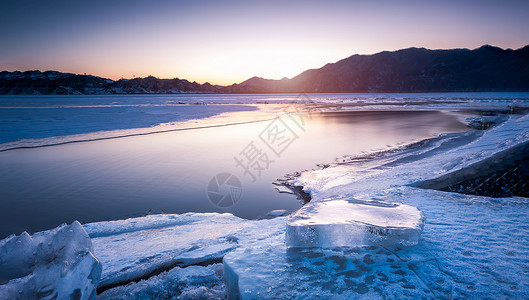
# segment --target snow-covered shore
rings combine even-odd
[[[405,147],[368,156],[350,158],[346,162],[307,172],[284,181],[288,185],[301,186],[312,198],[306,209],[289,216],[266,220],[244,220],[228,214],[204,213],[191,213],[179,215],[157,215],[119,221],[93,223],[83,225],[93,244],[93,253],[102,263],[101,279],[98,283],[99,298],[106,299],[192,297],[224,298],[228,297],[248,299],[261,298],[355,298],[399,298],[406,297],[429,298],[523,298],[529,296],[529,248],[526,242],[529,238],[529,201],[523,197],[498,198],[450,193],[413,187],[418,183],[461,172],[508,149],[529,143],[529,116],[511,115],[505,122],[485,131],[472,131],[445,135]],[[405,206],[395,221],[412,215],[414,221],[404,225],[416,228],[424,226],[422,234],[409,244],[398,239],[390,243],[360,243],[347,245],[326,243],[349,233],[352,229],[326,231],[317,238],[321,244],[310,244],[311,248],[290,247],[285,238],[288,225],[301,221],[325,228],[337,221],[317,207],[327,203],[340,203],[347,200],[348,205],[371,205],[375,207]],[[384,215],[378,226],[394,228]],[[348,213],[345,223],[365,221],[350,218]],[[359,231],[366,236],[374,234],[368,229]],[[4,297],[6,289],[0,287],[0,298]],[[414,207],[423,213],[417,214]],[[395,234],[389,230],[386,235]]]

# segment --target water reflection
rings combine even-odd
[[[262,132],[269,121],[229,126],[78,143],[41,148],[16,150],[0,153],[1,202],[0,219],[0,237],[25,230],[34,231],[49,229],[62,223],[77,220],[84,222],[107,220],[143,215],[149,213],[228,212],[244,218],[258,218],[275,209],[295,210],[302,204],[291,195],[277,192],[271,182],[286,173],[313,168],[316,163],[332,161],[335,157],[367,151],[429,137],[434,133],[467,130],[455,114],[435,111],[399,112],[380,111],[376,112],[343,112],[321,113],[306,119],[305,131],[254,181],[235,165],[234,157]],[[207,197],[207,187],[212,177],[222,172],[228,172],[237,176],[241,180],[242,194],[236,205],[223,208],[212,204]]]

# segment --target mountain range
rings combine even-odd
[[[240,83],[227,86],[220,86],[207,83],[201,84],[183,79],[159,79],[151,76],[143,78],[112,80],[90,75],[81,75],[52,71],[0,72],[0,94],[140,94],[205,93],[286,93],[309,92],[409,92],[504,91],[529,91],[529,45],[515,50],[486,45],[473,50],[465,49],[433,50],[422,48],[409,48],[396,51],[386,51],[370,55],[354,55],[334,63],[330,63],[318,69],[310,69],[290,79],[274,80],[254,77]]]

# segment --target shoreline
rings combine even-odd
[[[452,249],[445,249],[443,244],[436,246],[435,240],[446,227],[441,221],[460,223],[456,228],[458,233],[441,239],[443,243],[451,242],[451,238],[467,233],[464,220],[435,216],[446,209],[452,214],[462,210],[466,214],[474,214],[474,209],[504,215],[524,213],[506,202],[503,210],[488,210],[487,197],[462,196],[457,194],[414,188],[407,185],[457,171],[527,141],[529,132],[522,124],[527,124],[529,116],[516,116],[486,131],[467,131],[423,140],[384,151],[353,156],[346,162],[322,165],[317,169],[301,173],[292,180],[312,195],[312,204],[323,201],[335,193],[357,197],[355,190],[365,197],[369,195],[387,198],[419,207],[427,216],[426,228],[419,244],[402,248],[380,247],[362,247],[327,250],[317,248],[309,251],[293,252],[285,248],[284,232],[291,217],[280,217],[264,220],[245,220],[229,214],[207,213],[161,214],[123,220],[90,223],[83,225],[94,245],[94,253],[103,263],[103,276],[98,288],[103,299],[125,293],[134,293],[164,283],[165,276],[188,269],[210,271],[223,267],[223,278],[215,279],[218,285],[224,279],[229,284],[218,292],[250,296],[269,295],[265,289],[275,282],[267,270],[271,268],[282,274],[286,287],[274,286],[273,294],[292,297],[297,289],[304,289],[304,270],[295,268],[309,268],[322,273],[318,258],[346,260],[345,271],[357,272],[352,261],[364,259],[365,267],[375,271],[364,271],[362,278],[377,272],[392,276],[390,264],[372,264],[366,257],[376,260],[396,257],[401,260],[391,264],[404,272],[407,285],[391,284],[388,293],[403,296],[410,292],[414,295],[424,295],[424,291],[408,288],[425,282],[433,296],[445,296],[447,287],[458,287],[456,291],[460,296],[460,285],[472,285],[476,291],[465,291],[474,296],[484,292],[476,283],[483,279],[477,272],[473,282],[457,279],[464,274],[445,271],[453,259],[471,259],[472,249],[464,249],[462,258]],[[381,171],[367,173],[358,178],[346,175],[356,169],[347,170],[355,164],[359,164],[359,171],[373,170],[382,167]],[[198,241],[199,233],[210,227],[215,228],[216,235]],[[504,288],[500,281],[485,291],[491,296]],[[390,190],[386,191],[369,183],[372,176]],[[329,296],[336,295],[317,286],[312,292]],[[331,278],[341,278],[341,271],[325,270]],[[516,264],[520,256],[507,253],[507,258]],[[249,273],[260,274],[264,280],[252,281]],[[383,182],[384,178],[394,178],[398,186]],[[431,167],[424,170],[416,167],[424,161]],[[285,259],[291,260],[291,271],[282,264]],[[324,185],[339,179],[339,185],[331,184],[329,189]],[[463,266],[472,270],[475,266],[471,261]],[[120,254],[124,248],[130,249],[127,257]],[[508,222],[509,218],[502,217],[494,221]],[[452,204],[453,208],[439,204],[447,201]],[[468,242],[464,239],[456,244],[460,247]],[[446,257],[441,250],[455,252]],[[486,152],[480,156],[473,155],[477,150]],[[312,174],[320,174],[315,182],[311,178]],[[441,271],[429,264],[434,260]],[[288,287],[300,280],[301,286]],[[502,232],[507,228],[502,226],[496,229]],[[497,150],[495,141],[502,141]],[[411,175],[394,176],[399,173]],[[437,278],[444,278],[440,284]],[[375,297],[378,293],[367,294]],[[8,239],[18,238],[12,235]]]
[[[142,173],[152,168],[152,162],[164,169],[167,162],[174,166],[187,165],[178,162],[186,154],[177,149],[181,148],[178,137],[197,136],[194,140],[205,140],[201,143],[192,145],[208,145],[218,149],[218,143],[229,145],[233,143],[223,137],[236,134],[239,128],[249,136],[236,143],[243,146],[266,125],[268,120],[274,119],[282,106],[273,105],[261,111],[237,113],[229,113],[222,117],[214,117],[222,126],[211,125],[211,119],[203,119],[201,123],[205,125],[199,128],[207,130],[193,133],[188,129],[171,129],[172,132],[189,132],[176,135],[172,134],[149,138],[132,138],[138,134],[131,135],[129,140],[113,141],[113,137],[97,140],[107,140],[103,143],[88,143],[81,145],[72,145],[78,142],[66,143],[73,146],[52,148],[44,150],[20,149],[7,151],[3,158],[14,157],[6,170],[11,166],[13,172],[18,173],[19,181],[24,182],[30,178],[42,184],[27,183],[24,188],[36,196],[26,196],[16,191],[5,196],[11,199],[33,203],[46,203],[49,212],[59,208],[58,203],[72,203],[70,215],[73,219],[65,214],[55,217],[43,217],[42,222],[46,221],[47,226],[38,226],[31,221],[26,224],[35,231],[51,228],[65,221],[79,220],[83,223],[149,215],[155,213],[172,213],[224,211],[209,207],[207,199],[200,193],[215,171],[228,171],[239,176],[245,176],[235,167],[231,166],[232,157],[228,155],[233,151],[232,155],[237,154],[238,147],[230,147],[221,152],[226,154],[213,159],[203,156],[208,163],[194,163],[198,168],[213,171],[195,171],[189,166],[185,167],[185,171],[177,167],[160,177],[155,176],[145,177]],[[275,171],[267,176],[265,181],[255,186],[250,182],[244,182],[248,199],[228,212],[250,220],[270,217],[268,213],[274,210],[284,210],[291,211],[298,208],[300,202],[290,193],[278,193],[271,183],[292,170],[302,170],[308,166],[315,166],[319,163],[334,159],[359,148],[352,144],[342,142],[341,134],[354,134],[362,128],[348,121],[353,121],[368,124],[366,130],[374,132],[372,128],[385,128],[384,120],[394,122],[407,122],[408,117],[416,116],[417,121],[440,123],[434,126],[449,131],[467,130],[459,114],[434,110],[409,112],[409,110],[387,109],[380,111],[353,111],[331,110],[323,112],[313,120],[314,124],[298,146],[294,146],[292,154],[287,157],[282,171]],[[310,155],[311,159],[297,159],[295,153],[311,146],[313,141],[338,132],[335,138],[325,140],[344,144],[329,151],[323,146],[321,155]],[[127,182],[131,180],[149,180],[165,182],[171,177],[175,178],[185,173],[196,179],[181,184],[178,180],[169,186],[161,184],[159,189],[146,193],[139,191],[137,186],[130,186]],[[111,204],[99,203],[105,199],[118,203],[142,203],[151,196],[161,200],[148,201],[144,204],[135,204],[126,208],[116,209],[110,213],[97,212],[86,203],[96,203],[112,209]],[[359,146],[362,150],[373,151],[370,145],[376,145],[375,149],[388,149],[386,142],[396,146],[402,143],[412,142],[408,136],[394,137],[387,135],[390,139],[382,143],[362,142],[367,146]],[[112,173],[116,169],[129,170],[124,174],[110,178],[105,177],[106,168]],[[418,138],[429,137],[437,132],[428,129],[415,131]],[[14,202],[10,209],[13,213],[24,212],[23,208]],[[49,180],[38,174],[40,170],[55,170],[44,177],[54,174]],[[217,136],[223,136],[214,143],[205,142],[212,133]],[[68,188],[71,184],[83,189],[83,195]],[[225,121],[233,121],[234,114],[243,122],[231,123],[227,126]],[[226,162],[222,168],[214,167],[219,159]],[[197,192],[183,194],[178,190],[183,188]],[[109,185],[116,191],[121,191],[119,195],[106,190]],[[135,194],[123,191],[123,188],[138,190]],[[30,208],[24,215],[39,214]],[[161,145],[142,146],[165,140]],[[197,123],[189,122],[192,128],[197,129]],[[174,199],[175,204],[165,204],[169,199]],[[196,202],[201,203],[196,205],[184,204],[188,202]],[[194,174],[208,173],[200,178]],[[66,175],[63,180],[57,181],[53,177],[61,178]],[[86,210],[79,211],[77,207],[86,207]],[[180,141],[186,145],[190,145],[185,139]],[[17,161],[25,163],[17,168]],[[141,167],[127,168],[128,164]],[[251,120],[258,115],[261,120]],[[233,127],[230,129],[220,129],[220,127]],[[44,187],[49,192],[40,192]],[[105,162],[98,168],[100,160]],[[12,182],[12,186],[18,186],[17,182]],[[165,155],[170,155],[165,159],[160,159]],[[20,233],[20,225],[15,232]],[[32,164],[39,168],[31,169]],[[343,124],[330,126],[324,124]],[[109,147],[116,149],[108,152]],[[269,203],[264,205],[260,202],[265,201]],[[91,182],[89,186],[82,182]],[[322,129],[327,134],[321,135]],[[147,153],[158,153],[153,156]],[[10,173],[3,172],[5,177]],[[85,211],[93,211],[90,215]],[[89,175],[83,175],[87,170]],[[114,165],[113,160],[119,162]],[[336,107],[332,105],[325,107]],[[334,128],[339,131],[329,129]]]

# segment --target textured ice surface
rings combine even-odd
[[[224,258],[224,270],[228,291],[231,297],[245,299],[352,299],[359,298],[363,299],[384,299],[419,298],[423,296],[427,298],[446,297],[450,292],[434,290],[431,284],[438,280],[446,280],[446,286],[450,286],[449,277],[438,270],[435,261],[421,256],[409,256],[410,250],[406,248],[388,248],[379,246],[328,248],[286,248],[282,241],[267,241],[250,248],[239,248]],[[438,271],[431,275],[432,270]]]
[[[97,285],[101,274],[101,264],[93,254],[92,244],[86,232],[77,221],[69,225],[64,225],[52,230],[35,233],[32,237],[25,232],[18,236],[12,236],[0,241],[0,299],[95,299]]]
[[[214,264],[207,266],[191,266],[184,268],[177,267],[171,270],[138,282],[133,282],[124,286],[119,286],[104,292],[98,295],[96,299],[110,299],[108,300],[130,299],[225,299],[226,295],[225,286],[223,280],[223,275],[222,264]]]
[[[277,298],[390,299],[413,298],[419,299],[460,298],[487,299],[526,299],[529,295],[529,225],[529,201],[525,198],[495,198],[467,195],[415,188],[411,184],[461,171],[504,150],[529,141],[529,117],[512,116],[510,120],[489,130],[446,135],[398,150],[362,158],[352,158],[349,163],[304,173],[290,183],[303,186],[312,196],[312,204],[325,203],[326,199],[371,199],[375,201],[394,202],[416,207],[427,216],[419,244],[412,246],[393,246],[289,248],[281,237],[272,237],[232,251],[224,257],[224,269],[228,292],[233,298],[252,299],[259,298],[270,299]],[[318,214],[307,219],[300,218],[300,222],[306,222]]]
[[[385,191],[392,188],[432,179],[466,168],[477,162],[493,156],[506,149],[525,142],[529,140],[529,116],[513,116],[510,120],[487,131],[474,131],[443,135],[438,138],[416,144],[408,149],[380,154],[380,157],[369,157],[365,159],[358,159],[348,164],[303,173],[301,176],[292,181],[292,184],[303,186],[305,191],[310,192],[313,199],[323,199],[337,195],[364,198],[363,195],[368,195],[386,199]]]
[[[398,244],[409,246],[417,244],[423,229],[425,219],[423,214],[416,207],[394,203],[374,201],[361,201],[353,199],[327,199],[323,201],[313,201],[307,204],[291,216],[287,222],[286,237],[287,247],[323,247],[383,245],[394,245]]]
[[[92,238],[95,253],[103,264],[102,278],[99,287],[105,288],[144,278],[175,267],[183,267],[199,264],[206,264],[220,262],[225,254],[243,244],[248,244],[255,240],[262,239],[279,232],[283,235],[286,218],[282,217],[268,220],[251,221],[242,219],[229,214],[205,213],[189,213],[180,215],[157,215],[118,221],[91,223],[84,226]]]

